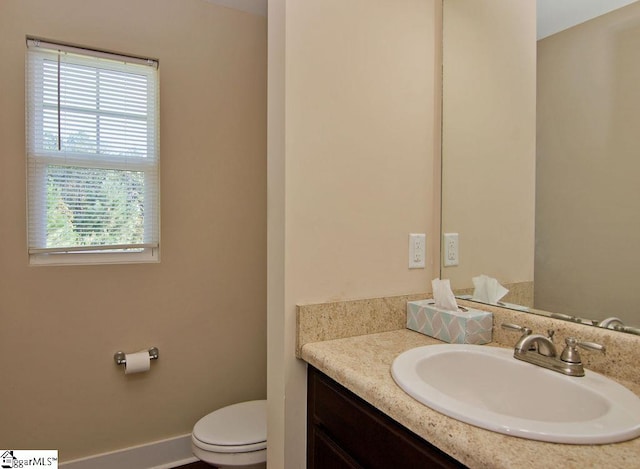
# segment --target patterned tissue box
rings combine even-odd
[[[449,343],[468,344],[485,344],[492,341],[492,313],[469,308],[465,311],[447,311],[436,308],[432,300],[421,300],[407,302],[407,328]]]

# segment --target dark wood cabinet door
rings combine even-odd
[[[458,469],[466,467],[412,432],[316,369],[308,366],[308,406],[307,410],[308,428],[307,469],[330,469],[353,468],[376,469],[412,469],[427,468]]]

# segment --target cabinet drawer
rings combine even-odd
[[[307,467],[338,469],[364,469],[357,462],[319,428],[314,426],[313,433],[309,438],[312,443],[314,450],[313,464]]]
[[[335,466],[322,464],[323,457],[318,456],[327,442],[314,442],[318,432],[348,455],[351,466],[338,466],[388,469],[443,468],[462,468],[466,467],[410,431],[316,369],[308,366],[308,469],[331,469]]]

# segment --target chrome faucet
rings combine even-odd
[[[554,330],[548,330],[548,335],[547,337],[537,334],[532,334],[531,329],[512,324],[505,323],[501,325],[503,329],[509,329],[522,332],[522,336],[515,346],[515,351],[522,353],[530,351],[536,351],[542,355],[547,356],[555,357],[557,353],[553,340]]]
[[[557,355],[557,350],[551,338],[538,334],[526,334],[528,335],[523,335],[516,345],[514,352],[520,355],[524,355],[529,352],[533,352],[545,357],[555,358]]]
[[[576,339],[572,337],[565,339],[566,346],[559,358],[553,340],[553,330],[548,331],[548,337],[538,334],[532,334],[530,328],[509,324],[502,324],[502,328],[514,330],[522,332],[522,335],[516,344],[514,350],[514,358],[564,374],[570,376],[580,377],[585,375],[584,368],[577,347],[592,350],[599,351],[603,353],[606,351],[605,347],[599,344],[588,342],[580,342]]]
[[[621,319],[614,317],[609,317],[597,324],[600,327],[614,330],[619,331],[640,335],[640,328],[631,327],[629,326],[625,326]]]
[[[621,319],[620,319],[616,317],[610,317],[605,319],[598,324],[597,324],[599,327],[612,329],[617,330],[621,330],[624,326],[624,324]]]

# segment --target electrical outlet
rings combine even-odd
[[[409,234],[409,269],[420,268],[425,268],[426,248],[426,234]]]
[[[459,246],[458,233],[444,233],[444,266],[454,266],[459,265]]]

